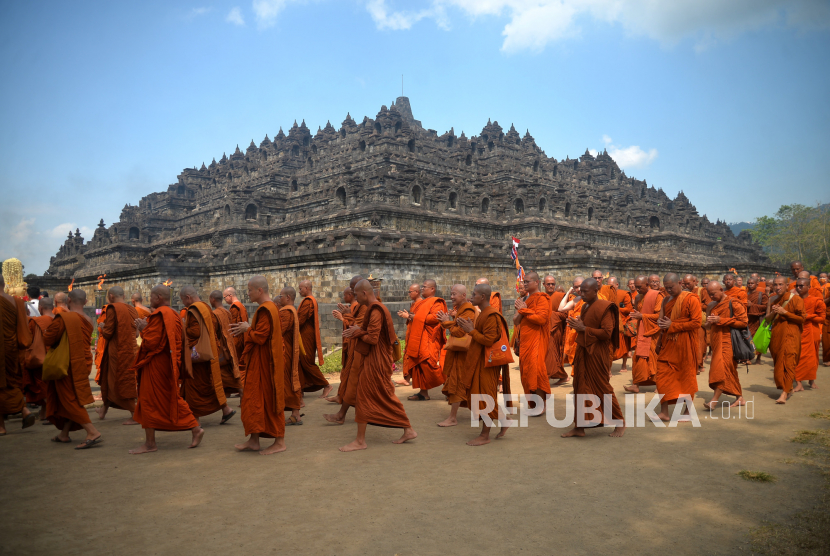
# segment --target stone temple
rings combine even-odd
[[[338,129],[328,123],[314,134],[303,123],[262,141],[196,169],[185,169],[165,191],[151,194],[123,208],[119,221],[107,226],[101,221],[91,240],[70,234],[53,259],[41,283],[64,288],[73,277],[76,285],[92,291],[99,275],[106,274],[106,282],[147,293],[152,285],[171,279],[175,285],[195,284],[204,294],[233,284],[243,297],[248,276],[264,273],[276,288],[310,278],[321,303],[334,303],[353,274],[379,278],[384,301],[403,301],[409,283],[434,277],[447,298],[451,283],[471,284],[482,275],[510,299],[516,276],[509,255],[510,236],[521,238],[520,259],[525,269],[553,273],[561,282],[599,267],[624,279],[644,271],[674,271],[716,276],[734,267],[743,272],[773,273],[775,269],[746,231],[735,237],[725,222],[713,223],[699,213],[683,192],[672,200],[661,190],[626,175],[606,152],[561,160],[547,157],[531,136],[489,121],[476,136],[424,129],[413,116],[408,97],[402,97],[358,124],[348,114]]]

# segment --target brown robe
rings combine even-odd
[[[787,393],[792,391],[794,381],[796,377],[796,370],[801,353],[802,344],[801,339],[805,314],[804,301],[794,292],[784,291],[781,296],[771,296],[770,307],[781,305],[788,312],[784,315],[776,315],[770,311],[772,317],[771,336],[769,348],[774,364],[774,379],[777,388]]]
[[[830,296],[824,299],[826,308],[825,317],[825,321],[822,330],[822,348],[823,350],[822,359],[825,364],[830,363]]]
[[[808,295],[806,298],[802,298],[805,310],[805,316],[802,328],[801,345],[801,353],[796,370],[796,381],[811,380],[816,380],[819,358],[818,352],[820,337],[820,327],[825,318],[826,308],[822,299]]]
[[[487,350],[502,337],[502,330],[506,338],[509,330],[503,316],[491,306],[483,310],[477,317],[474,330],[471,334],[472,340],[465,361],[471,375],[470,385],[466,395],[466,400],[461,405],[469,408],[473,395],[488,396],[494,400],[495,404],[493,408],[488,414],[492,420],[499,419],[498,402],[498,388],[500,372],[505,372],[505,393],[509,393],[509,366],[505,365],[501,367],[495,366],[487,367]],[[479,401],[478,411],[485,409],[485,401]]]
[[[468,401],[467,394],[472,377],[470,368],[466,361],[468,351],[446,351],[443,369],[444,375],[444,385],[441,392],[448,398],[448,404],[458,403]],[[449,330],[451,336],[458,338],[463,338],[467,336],[461,327],[456,324],[459,318],[469,319],[475,322],[476,318],[476,309],[470,302],[466,302],[456,309],[457,315],[454,320],[440,324],[444,330]]]
[[[730,396],[741,397],[742,391],[736,362],[733,358],[733,348],[731,340],[731,328],[746,328],[748,321],[747,312],[743,304],[736,300],[732,300],[732,306],[733,318],[729,314],[730,297],[724,296],[720,302],[710,311],[711,315],[720,317],[720,322],[710,325],[710,342],[712,350],[712,357],[709,372],[709,385],[712,390],[719,389]]]
[[[222,306],[218,308],[214,308],[212,312],[218,323],[217,340],[217,347],[219,351],[220,361],[220,371],[223,388],[226,393],[230,393],[239,392],[242,388],[242,379],[239,367],[238,354],[236,350],[236,344],[234,336],[230,333],[230,326],[232,322],[232,316],[230,312]]]
[[[302,299],[298,309],[299,329],[305,351],[300,357],[300,367],[301,371],[300,378],[304,392],[312,392],[321,390],[330,384],[324,376],[318,365],[324,363],[322,344],[320,338],[319,307],[316,300],[312,295]],[[317,363],[314,362],[317,355]]]
[[[356,354],[354,350],[355,341],[352,337],[349,341],[349,351],[347,360],[341,372],[340,378],[341,382],[338,390],[338,394],[344,402],[353,407],[356,402],[356,397],[357,379],[351,382],[353,370],[355,377],[360,373],[359,364],[355,365],[355,358]],[[351,315],[348,326],[362,326],[367,307],[353,301]]]
[[[765,291],[761,290],[759,287],[753,292],[747,292],[748,301],[746,306],[748,321],[748,328],[751,336],[754,336],[758,329],[762,320],[766,314],[766,310],[769,298]]]
[[[226,402],[219,363],[219,355],[217,343],[217,337],[221,332],[217,318],[206,303],[200,301],[194,303],[187,309],[182,353],[183,361],[182,367],[186,372],[181,373],[181,395],[191,409],[193,415],[197,418],[211,414],[222,409]],[[209,337],[213,359],[203,362],[193,362],[191,358],[191,347],[195,346],[200,338],[202,331],[199,322],[196,317],[198,313],[205,325],[205,330]]]
[[[436,316],[439,311],[447,313],[447,305],[443,299],[434,296],[429,298],[414,301],[412,308],[413,320],[408,327],[405,357],[407,361],[405,367],[411,375],[413,388],[418,389],[429,390],[443,384],[443,374],[440,362],[442,349],[446,341],[444,330]]]
[[[550,298],[545,292],[536,292],[528,297],[526,301],[527,307],[517,311],[523,316],[519,326],[520,348],[520,366],[521,380],[525,394],[536,393],[539,389],[548,394],[551,392],[549,378],[546,365],[546,358],[550,335]]]
[[[30,346],[32,339],[28,324],[28,314],[24,301],[13,297],[14,303],[4,296],[0,295],[0,360],[4,365],[4,369],[0,376],[0,411],[4,416],[22,412],[24,406],[23,383],[23,376],[19,358],[19,350]]]
[[[230,304],[229,311],[231,314],[231,324],[237,324],[241,322],[248,322],[248,314],[244,305],[241,302],[237,301]],[[234,337],[235,348],[238,355],[242,353],[244,349],[244,342],[245,334]]]
[[[286,410],[300,409],[302,405],[302,389],[299,374],[299,360],[301,353],[301,338],[297,318],[297,312],[293,304],[279,308],[280,324],[283,339],[284,383],[285,392],[284,399],[284,406]]]
[[[89,381],[89,376],[92,368],[91,339],[93,327],[92,322],[85,316],[73,311],[66,311],[57,316],[49,326],[44,336],[44,345],[53,348],[59,344],[64,333],[66,333],[70,352],[70,363],[69,374],[64,378],[48,382],[45,412],[47,419],[59,429],[63,429],[67,421],[71,422],[70,431],[79,430],[83,425],[91,422],[85,406],[94,402]]]
[[[658,393],[663,394],[663,402],[672,402],[686,394],[693,399],[698,389],[697,376],[698,329],[701,325],[701,307],[699,298],[688,292],[682,292],[675,298],[667,298],[663,300],[664,315],[669,316],[672,322],[668,330],[663,335],[662,347],[657,359],[657,373],[655,379]]]
[[[639,386],[647,386],[654,385],[657,372],[657,355],[656,351],[657,339],[660,329],[656,324],[663,301],[663,296],[658,290],[649,290],[645,295],[636,297],[637,311],[641,313],[643,317],[638,324],[637,329],[638,333],[632,365],[632,384]]]
[[[567,313],[560,313],[558,309],[565,292],[555,292],[550,297],[550,328],[549,341],[546,355],[545,364],[549,379],[559,380],[568,378],[568,374],[564,369],[564,347],[565,329],[567,322]]]
[[[108,304],[103,325],[98,332],[106,339],[100,370],[100,383],[102,399],[108,402],[111,407],[128,411],[130,402],[134,402],[137,396],[137,389],[135,372],[133,368],[138,350],[138,346],[136,342],[136,327],[135,320],[138,316],[137,312],[133,306],[121,302]]]
[[[244,350],[239,360],[244,369],[244,394],[241,400],[241,417],[246,435],[257,434],[263,437],[278,438],[285,437],[285,404],[283,339],[280,324],[280,315],[277,306],[270,300],[259,306],[254,314],[251,328],[245,332]]]
[[[23,369],[22,384],[24,394],[27,403],[31,403],[41,405],[45,403],[47,388],[47,383],[42,380],[42,366],[35,369]],[[41,316],[30,318],[28,323],[29,331],[34,339],[35,334],[35,328],[39,329],[42,336],[54,318],[53,316]]]

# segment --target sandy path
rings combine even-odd
[[[429,402],[403,402],[420,437],[409,445],[392,445],[398,431],[369,427],[367,451],[342,455],[336,448],[354,438],[352,412],[344,426],[327,425],[321,415],[335,406],[307,395],[304,426],[287,428],[288,452],[273,456],[234,452],[233,444],[243,439],[240,420],[218,427],[219,414],[202,419],[207,432],[201,448],[188,451],[189,433],[159,433],[160,453],[129,457],[127,450],[143,441],[141,428],[119,425],[127,413],[113,409],[105,422],[93,421],[106,439],[102,447],[82,452],[49,441],[56,429],[39,425],[20,432],[20,420],[8,421],[10,435],[0,439],[3,505],[0,511],[0,553],[7,554],[252,554],[398,555],[511,553],[522,554],[730,554],[746,548],[746,531],[766,519],[776,519],[811,506],[821,481],[815,473],[803,466],[787,464],[801,446],[788,442],[797,430],[822,426],[808,414],[830,406],[830,372],[819,369],[820,390],[799,394],[785,406],[773,405],[774,386],[769,359],[741,375],[745,397],[755,400],[755,419],[703,420],[702,401],[695,400],[703,427],[629,429],[623,439],[611,439],[595,429],[584,439],[563,439],[541,419],[531,419],[529,428],[511,430],[506,438],[475,449],[463,444],[477,433],[469,427],[469,412],[461,410],[462,424],[447,430],[435,426],[449,410],[437,388]],[[734,475],[740,469],[763,470],[780,477],[776,484],[752,484]],[[631,374],[617,374],[612,380],[619,397]],[[568,387],[554,388],[560,418]],[[702,393],[709,398],[706,372],[698,377]],[[410,388],[397,388],[400,398],[412,393]],[[516,371],[513,375],[514,392],[521,390]]]

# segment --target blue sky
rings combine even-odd
[[[136,204],[142,195],[166,189],[180,171],[276,134],[303,119],[313,131],[329,120],[338,128],[348,112],[358,121],[392,102],[401,92],[401,75],[415,115],[428,128],[478,134],[489,118],[531,133],[548,156],[562,158],[606,147],[626,172],[662,189],[672,198],[681,189],[710,220],[740,221],[775,212],[781,204],[830,202],[830,157],[822,153],[830,140],[830,3],[820,0],[675,0],[667,3],[648,0],[256,0],[252,2],[3,3],[0,19],[1,107],[0,146],[3,154],[0,258],[20,257],[29,272],[42,273],[70,229],[80,228],[88,240],[99,219],[112,224],[126,203]]]

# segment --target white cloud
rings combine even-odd
[[[441,5],[435,3],[432,7],[417,11],[394,11],[390,12],[386,4],[385,0],[370,0],[366,3],[366,7],[378,29],[401,30],[405,30],[410,28],[419,21],[426,18],[434,18],[442,28],[447,28],[446,15]]]
[[[227,15],[225,19],[228,22],[238,26],[244,26],[245,22],[239,7],[233,7]]]
[[[184,17],[185,20],[189,20],[205,15],[214,9],[210,7],[198,7],[196,8],[192,8]]]
[[[647,151],[638,146],[620,147],[613,144],[612,138],[607,135],[603,135],[602,139],[608,153],[622,169],[634,169],[647,167],[658,157],[658,153],[657,149],[651,149]],[[593,156],[597,156],[600,151],[588,149]]]
[[[3,211],[0,220],[0,234],[5,239],[0,245],[0,261],[14,256],[23,262],[26,274],[31,273],[42,274],[48,266],[50,257],[55,255],[71,230],[73,234],[78,226],[71,222],[60,224],[51,228],[41,228],[37,226],[35,217],[27,218],[12,214],[11,211]],[[79,229],[86,242],[93,237],[93,230],[84,226]]]
[[[274,25],[279,14],[291,0],[253,0],[252,6],[257,22],[258,27],[262,29],[270,27]]]

